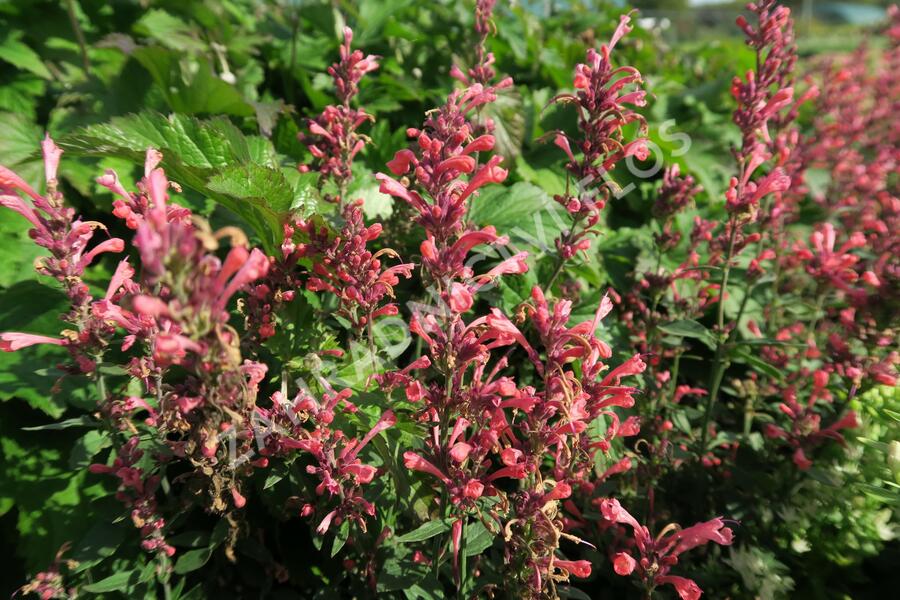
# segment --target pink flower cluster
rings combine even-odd
[[[623,15],[608,45],[603,45],[598,52],[592,48],[587,51],[586,63],[577,65],[573,86],[576,92],[557,95],[552,102],[573,105],[577,110],[578,132],[574,133],[556,132],[554,141],[565,153],[568,160],[566,168],[571,178],[566,193],[553,198],[571,214],[572,226],[555,241],[561,261],[569,260],[580,251],[586,252],[590,246],[590,236],[599,222],[602,209],[616,189],[608,176],[619,162],[631,156],[643,161],[650,155],[646,137],[640,137],[647,127],[644,118],[629,107],[646,105],[646,92],[640,88],[642,76],[634,67],[628,66],[614,68],[610,60],[611,52],[620,40],[631,31],[630,15]],[[625,141],[623,127],[636,121],[640,126],[640,136],[630,141]]]
[[[365,145],[367,138],[359,133],[360,126],[373,119],[364,110],[351,108],[351,102],[359,92],[359,83],[364,76],[378,68],[378,58],[372,55],[365,56],[360,50],[351,50],[353,35],[351,28],[346,27],[342,30],[344,39],[340,51],[340,60],[327,69],[334,81],[339,104],[326,106],[321,115],[308,121],[309,134],[299,134],[300,140],[305,143],[317,162],[319,173],[324,177],[333,179],[338,187],[337,193],[325,196],[333,201],[342,204],[346,188],[352,177],[352,161]],[[301,171],[309,170],[309,166],[303,165]]]
[[[301,221],[296,224],[296,230],[305,234],[308,242],[297,246],[296,251],[299,256],[313,258],[312,275],[306,280],[306,288],[311,291],[330,293],[339,299],[338,314],[349,320],[351,327],[358,331],[370,326],[374,320],[381,316],[398,314],[397,306],[392,303],[382,304],[385,297],[394,298],[394,288],[399,282],[399,276],[410,278],[414,264],[404,263],[385,268],[381,264],[382,256],[397,258],[397,253],[388,247],[373,253],[366,246],[381,235],[382,226],[377,223],[367,227],[364,222],[362,207],[357,205],[348,205],[343,211],[344,225],[338,235],[332,238],[327,228],[318,226],[314,221]]]
[[[649,596],[658,585],[672,585],[682,600],[698,600],[703,592],[693,580],[669,574],[673,566],[677,565],[680,554],[711,542],[721,545],[730,545],[733,540],[733,531],[725,525],[720,517],[682,530],[676,526],[667,527],[655,537],[614,499],[603,499],[598,502],[603,518],[613,524],[629,526],[632,531],[633,550],[617,552],[612,558],[615,572],[620,575],[625,576],[636,573],[641,580]]]

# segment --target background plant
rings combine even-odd
[[[12,3],[3,9],[0,164],[7,262],[0,271],[0,330],[41,336],[4,335],[2,361],[2,522],[13,556],[5,585],[52,595],[206,596],[218,593],[312,597],[537,595],[694,597],[699,586],[711,597],[861,597],[888,584],[896,548],[897,178],[896,108],[897,12],[853,56],[821,55],[803,38],[795,51],[789,15],[770,1],[751,8],[734,34],[675,44],[658,22],[629,23],[620,7],[574,4],[548,12],[504,3],[236,3]]]

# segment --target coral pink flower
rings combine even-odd
[[[24,333],[7,332],[0,334],[0,350],[7,352],[13,352],[23,348],[38,344],[61,345],[66,345],[66,339],[54,338],[42,335],[29,334]]]

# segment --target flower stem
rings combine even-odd
[[[66,8],[72,29],[75,35],[86,74],[90,73],[91,66],[87,50],[87,44],[84,35],[77,18],[75,7],[74,0],[66,0]]]
[[[718,335],[714,360],[707,399],[705,403],[698,454],[700,458],[706,452],[709,434],[709,422],[720,388],[724,373],[728,366],[728,362],[725,355],[725,346],[730,336],[724,332],[724,305],[737,229],[734,217],[729,220],[730,230],[728,248],[725,258],[719,292],[717,312],[717,331]]]

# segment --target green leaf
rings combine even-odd
[[[891,503],[900,503],[900,491],[891,491],[874,485],[863,483],[858,483],[859,489],[867,495],[878,500]]]
[[[113,119],[109,124],[87,126],[60,140],[60,146],[76,155],[126,158],[137,163],[143,162],[147,147],[160,149],[164,157],[162,165],[171,179],[212,199],[244,219],[258,235],[267,251],[273,252],[280,242],[282,231],[281,224],[289,211],[308,201],[313,193],[310,189],[313,185],[309,178],[298,178],[291,184],[280,169],[273,167],[274,152],[269,142],[247,137],[223,116],[203,121],[189,116],[174,114],[167,117],[156,113],[142,113]]]
[[[247,102],[236,87],[222,80],[214,74],[208,60],[204,57],[197,60],[187,60],[180,52],[160,47],[142,47],[132,52],[132,56],[149,71],[171,110],[191,115],[202,114],[225,114],[244,117],[253,116],[255,111],[252,105]]]
[[[689,421],[687,417],[684,412],[680,411],[676,411],[672,413],[671,419],[674,425],[680,430],[684,433],[690,435],[691,433],[691,426]]]
[[[339,553],[346,543],[349,537],[350,529],[350,520],[344,520],[335,535],[330,554],[332,558],[336,556]]]
[[[263,486],[263,490],[268,489],[275,485],[283,479],[285,475],[278,473],[272,473],[267,476]]]
[[[485,188],[480,196],[471,200],[468,216],[471,221],[480,226],[494,225],[500,235],[508,235],[513,245],[544,249],[552,248],[555,239],[566,225],[566,217],[562,215],[557,203],[543,190],[530,183],[519,182],[508,188],[493,186]]]
[[[745,363],[757,370],[777,380],[781,380],[783,376],[782,371],[746,350],[742,348],[735,348],[731,353],[734,360]]]
[[[97,521],[77,544],[71,558],[79,563],[76,570],[80,572],[97,564],[103,559],[113,555],[124,540],[126,535],[125,528],[120,524],[114,524],[107,521]]]
[[[581,590],[577,588],[568,585],[566,586],[558,586],[557,591],[560,598],[579,600],[591,600],[591,597]]]
[[[210,535],[208,531],[203,531],[189,530],[166,538],[168,543],[174,546],[195,548],[209,545]]]
[[[208,562],[212,554],[213,548],[209,547],[187,551],[178,558],[173,571],[177,574],[183,574],[191,572],[201,568]]]
[[[42,134],[41,129],[25,116],[9,113],[0,113],[0,130],[3,134],[0,138],[0,164],[12,169],[36,189],[40,190],[43,183],[43,168],[41,160],[31,160],[38,149]],[[11,210],[3,208],[0,212],[0,253],[4,258],[0,267],[0,286],[7,287],[21,281],[37,277],[32,266],[36,258],[47,254],[46,250],[38,246],[29,238],[28,231],[33,227],[25,218]]]
[[[92,461],[93,457],[97,455],[100,451],[111,446],[112,443],[107,433],[103,431],[89,431],[75,443],[69,461],[69,466],[74,469],[87,467]]]
[[[20,41],[21,33],[10,30],[2,41],[0,41],[0,59],[9,63],[21,69],[26,70],[44,79],[52,79],[52,75],[36,52]]]
[[[19,398],[25,400],[33,407],[44,412],[54,419],[61,417],[65,405],[62,399],[54,396],[53,389],[54,378],[44,375],[36,370],[35,365],[55,364],[61,356],[65,356],[65,351],[57,346],[37,345],[14,352],[0,353],[0,400]],[[68,303],[63,294],[57,290],[30,280],[20,282],[0,292],[0,331],[14,331],[55,336],[66,326],[58,317],[68,309]]]
[[[208,189],[239,201],[254,204],[277,213],[286,213],[293,207],[295,199],[294,191],[280,171],[257,165],[250,165],[229,167],[210,178],[208,182]]]
[[[68,419],[55,423],[40,426],[26,427],[21,428],[24,431],[61,430],[74,427],[95,427],[98,423],[87,416],[82,416]]]
[[[29,73],[21,72],[8,77],[0,88],[0,110],[12,112],[24,118],[35,119],[37,103],[45,92],[47,85],[45,81]]]
[[[206,51],[206,44],[199,40],[197,34],[187,23],[163,10],[159,9],[153,9],[146,12],[134,26],[134,30],[139,33],[150,37],[166,47],[176,51],[201,52]]]
[[[416,529],[395,539],[399,543],[410,543],[423,541],[450,530],[450,524],[443,520],[432,520],[422,525]]]
[[[0,141],[0,163],[10,168],[34,157],[39,148],[42,135],[41,128],[29,119],[21,115],[3,111],[0,115],[0,130],[4,131]]]
[[[465,556],[474,556],[480,554],[490,547],[493,543],[495,536],[480,520],[474,523],[466,526],[466,537]]]
[[[83,586],[80,590],[91,593],[101,593],[117,591],[126,591],[130,585],[137,582],[140,574],[136,571],[121,571],[97,582]]]
[[[707,328],[697,321],[689,319],[675,321],[658,326],[658,329],[665,333],[676,336],[697,339],[711,349],[716,348],[716,341],[714,336]]]
[[[507,93],[498,94],[496,101],[487,104],[479,117],[480,122],[492,120],[494,124],[495,151],[509,161],[521,155],[525,132],[525,121],[522,98],[518,91],[513,89]]]

